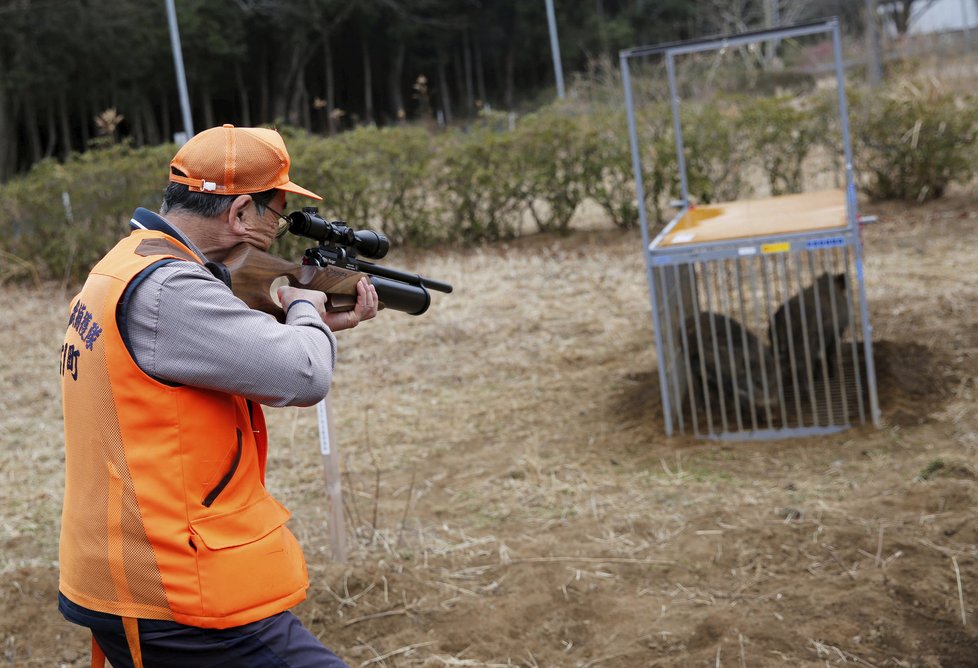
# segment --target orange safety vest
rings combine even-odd
[[[162,619],[199,627],[225,628],[249,623],[286,610],[305,598],[308,581],[303,555],[294,535],[284,525],[291,515],[264,487],[267,440],[261,408],[239,396],[195,387],[170,385],[149,376],[138,367],[121,336],[116,309],[129,283],[146,268],[166,257],[201,262],[189,248],[161,232],[139,229],[118,244],[96,265],[78,296],[72,301],[61,361],[66,453],[66,478],[60,547],[60,589],[67,598],[87,608],[128,618]]]

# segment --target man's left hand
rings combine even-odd
[[[376,289],[370,282],[368,278],[364,277],[357,284],[357,300],[356,305],[351,311],[333,312],[325,312],[322,316],[323,321],[333,332],[356,327],[361,321],[370,319],[376,316],[378,310],[379,300]]]

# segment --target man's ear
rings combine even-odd
[[[248,229],[244,221],[244,217],[248,210],[248,207],[254,205],[253,199],[248,195],[240,195],[234,199],[230,206],[227,210],[225,219],[229,227],[230,231],[236,235],[244,236]]]

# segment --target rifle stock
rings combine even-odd
[[[366,274],[334,266],[324,266],[304,265],[279,258],[246,243],[240,243],[231,250],[223,263],[230,274],[232,292],[250,307],[274,315],[280,322],[285,320],[283,308],[271,297],[272,285],[280,278],[285,278],[290,286],[320,291],[327,294],[327,311],[344,311],[353,309],[356,302],[356,284]]]

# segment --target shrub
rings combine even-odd
[[[523,118],[516,127],[514,148],[518,151],[518,168],[522,183],[522,204],[530,213],[540,231],[566,233],[577,207],[585,197],[586,173],[586,139],[580,119],[560,109],[549,108]]]
[[[861,188],[873,198],[923,201],[941,197],[949,183],[966,181],[975,173],[976,143],[978,136],[978,98],[948,93],[934,80],[906,79],[886,89],[853,95],[854,144],[857,164],[862,175]]]
[[[172,144],[136,150],[128,143],[102,146],[81,154],[74,154],[62,165],[50,159],[37,164],[28,174],[0,187],[2,250],[14,256],[33,263],[44,277],[74,280],[84,277],[97,260],[128,231],[127,223],[136,206],[158,209],[165,183],[165,167],[174,151]],[[67,194],[69,207],[65,207],[64,194]]]
[[[681,196],[678,162],[671,110],[668,105],[662,104],[649,109],[637,118],[637,130],[640,144],[643,150],[642,157],[643,183],[646,206],[651,208],[655,215],[655,223],[661,225],[666,222],[665,209],[669,200]]]
[[[624,229],[637,227],[639,219],[635,178],[626,114],[624,110],[607,107],[597,107],[581,118],[578,129],[584,143],[582,158],[585,169],[583,176],[585,194],[601,206],[615,226]],[[645,204],[652,217],[651,225],[660,225],[665,222],[665,205],[677,183],[675,147],[671,124],[671,112],[666,104],[651,104],[641,107],[636,114],[636,128],[638,136]]]
[[[468,131],[449,134],[440,144],[433,183],[437,194],[440,222],[444,227],[444,237],[447,241],[469,243],[513,238],[519,235],[521,206],[525,199],[523,177],[520,171],[520,151],[515,133],[498,131],[485,127],[474,127]]]
[[[634,227],[639,219],[629,137],[623,109],[600,105],[586,113],[563,104],[543,109],[514,125],[509,115],[485,112],[470,128],[434,135],[419,127],[361,128],[328,139],[286,126],[281,127],[293,159],[292,178],[324,196],[323,216],[344,219],[354,228],[379,227],[395,245],[425,246],[442,242],[483,243],[519,236],[526,213],[542,231],[567,232],[580,201],[592,197],[621,229]],[[39,163],[27,174],[0,187],[0,281],[18,275],[72,280],[83,277],[95,261],[127,231],[126,223],[135,206],[157,209],[165,182],[166,166],[176,148],[171,144],[137,150],[127,143],[103,143],[60,164],[52,159]],[[681,112],[689,190],[693,199],[705,203],[747,197],[746,170],[760,164],[773,195],[801,190],[804,165],[813,147],[825,147],[838,160],[839,139],[834,125],[835,99],[816,94],[803,98],[722,96],[707,102],[686,101]],[[934,81],[906,78],[897,85],[871,92],[850,91],[853,142],[863,190],[874,197],[924,200],[941,196],[949,183],[971,177],[978,154],[978,98],[946,92]],[[667,101],[644,104],[636,113],[645,203],[655,225],[664,224],[666,201],[679,192],[672,114]],[[307,243],[293,237],[277,251],[290,255]],[[64,206],[62,193],[68,193],[70,212]]]
[[[623,229],[634,228],[638,223],[637,199],[626,117],[623,111],[600,108],[582,118],[579,129],[583,143],[582,159],[581,163],[583,171],[582,178],[585,195],[599,204],[616,226]]]
[[[432,210],[427,183],[431,160],[435,152],[432,138],[423,128],[409,127],[378,128],[368,125],[329,139],[309,135],[290,139],[290,154],[293,158],[293,178],[324,197],[321,206],[329,217],[345,219],[353,228],[380,227],[393,244],[425,245],[438,236],[432,217]]]
[[[745,179],[745,171],[751,156],[747,142],[740,128],[740,118],[741,110],[737,100],[731,97],[720,97],[707,104],[685,105],[680,112],[683,131],[684,154],[690,197],[701,203],[728,201],[750,194]]]
[[[744,101],[739,122],[748,145],[748,153],[760,162],[772,195],[802,192],[803,164],[810,151],[827,132],[831,111],[818,105],[806,105],[795,97],[779,96],[766,98],[753,98]]]

